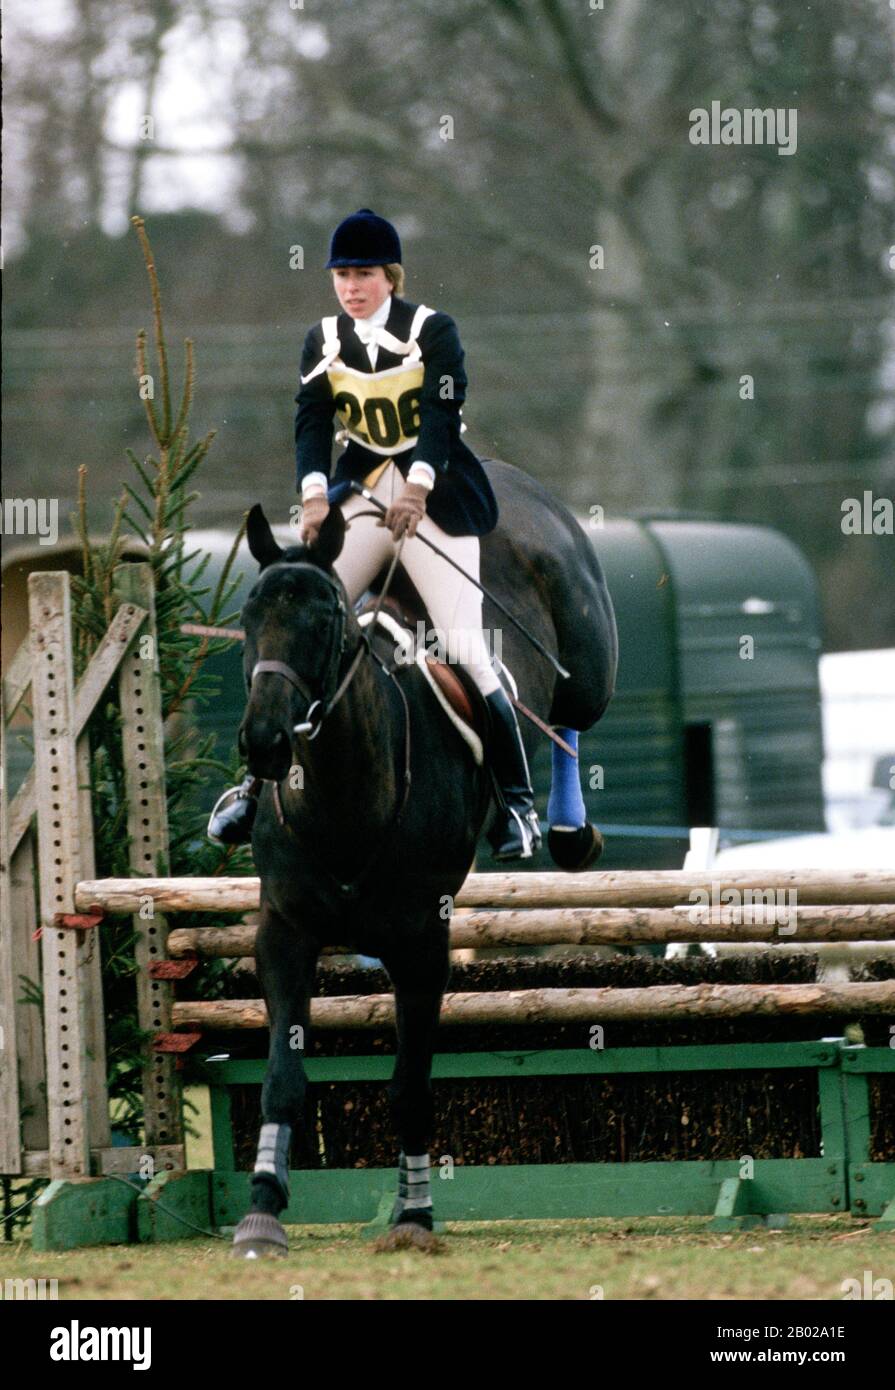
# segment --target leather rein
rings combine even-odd
[[[276,674],[288,681],[309,702],[304,719],[293,726],[293,733],[305,735],[310,741],[316,737],[324,721],[346,693],[365,654],[371,655],[393,682],[401,698],[404,716],[404,762],[403,787],[391,821],[360,872],[351,881],[343,882],[321,865],[343,895],[349,896],[357,892],[360,883],[375,861],[386,840],[398,828],[409,798],[411,779],[411,729],[409,705],[405,691],[395,675],[395,670],[380,659],[373,649],[371,637],[398,564],[404,541],[403,536],[398,543],[385,581],[378,597],[369,627],[362,629],[359,644],[346,672],[330,696],[314,698],[302,678],[287,663],[272,659],[258,660],[252,668],[251,684],[259,674]],[[338,667],[345,650],[347,635],[347,610],[339,586],[321,569],[320,575],[329,585],[336,601],[325,670],[324,688],[337,678]],[[279,825],[296,839],[295,831],[286,818],[282,802],[279,781],[273,783],[274,808]]]

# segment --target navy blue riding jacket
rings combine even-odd
[[[427,511],[435,523],[450,535],[485,535],[496,526],[498,511],[492,487],[477,457],[460,438],[460,409],[465,399],[467,380],[464,365],[464,353],[454,320],[447,313],[435,312],[425,319],[418,337],[424,378],[409,404],[405,396],[397,404],[415,423],[404,429],[404,435],[416,434],[416,445],[390,455],[382,449],[388,442],[388,433],[381,433],[378,453],[351,437],[338,460],[327,497],[332,505],[348,497],[350,481],[361,481],[390,456],[405,478],[412,462],[420,459],[435,468],[435,483],[427,498]],[[335,414],[338,406],[343,420],[351,413],[351,392],[334,392],[330,374],[338,372],[338,363],[302,383],[296,401],[295,436],[298,489],[307,474],[318,471],[330,477]],[[354,331],[354,320],[345,312],[338,314],[339,363],[358,372],[374,373],[365,347]],[[394,296],[385,329],[404,343],[408,338],[417,305]],[[323,324],[316,325],[306,335],[301,362],[301,377],[306,378],[323,359]],[[394,413],[395,406],[387,400],[365,403],[376,408],[369,420],[357,415],[356,432],[388,426],[387,410]],[[379,345],[375,373],[405,365],[405,358]],[[445,399],[445,381],[451,386]]]

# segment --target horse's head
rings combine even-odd
[[[248,699],[237,742],[251,775],[281,781],[291,767],[294,726],[304,721],[315,701],[325,702],[334,693],[349,631],[350,606],[343,587],[332,567],[344,542],[345,522],[339,507],[331,508],[314,545],[278,546],[261,506],[255,505],[248,515],[247,535],[250,551],[259,564],[260,575],[249,594],[241,616],[245,632],[244,670]]]

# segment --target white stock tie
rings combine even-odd
[[[379,325],[372,325],[364,320],[359,319],[354,322],[355,333],[366,348],[371,367],[375,369],[378,353],[380,329]]]

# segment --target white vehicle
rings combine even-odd
[[[716,853],[711,866],[737,870],[764,867],[779,869],[841,869],[868,870],[895,869],[895,825],[845,830],[834,833],[800,835],[724,848]]]
[[[717,831],[704,829],[691,831],[691,847],[683,868],[714,873],[770,870],[809,869],[887,871],[895,870],[895,826],[872,826],[836,833],[803,835],[750,843],[716,851]],[[801,943],[784,936],[772,943],[703,943],[701,950],[712,957],[745,955],[770,950],[793,954],[816,955],[819,959],[817,978],[819,982],[847,982],[855,969],[867,961],[883,959],[895,962],[895,941]],[[688,947],[683,943],[673,943],[666,947],[666,958],[671,959],[686,954]]]
[[[895,821],[895,648],[822,655],[819,665],[824,747],[823,782],[827,824],[831,832]]]

